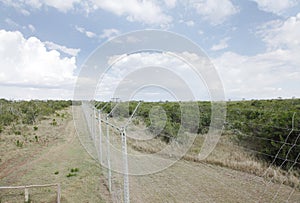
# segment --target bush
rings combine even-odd
[[[55,171],[54,174],[57,175],[59,174],[59,171]]]
[[[296,107],[300,100],[266,100],[254,101],[232,102],[228,103],[227,118],[227,122],[231,124],[226,128],[242,135],[238,136],[238,138],[240,143],[249,149],[258,152],[258,157],[262,158],[270,163],[280,166],[284,169],[296,168],[300,169],[300,165],[296,162],[300,149],[300,140],[298,139],[300,122],[299,111]],[[292,132],[292,122],[294,113],[296,113],[294,119],[294,129]]]
[[[14,134],[17,135],[21,135],[21,131],[15,131]]]
[[[56,101],[52,100],[44,101],[35,100],[27,101],[11,101],[3,99],[0,99],[0,125],[3,126],[7,126],[14,122],[17,123],[29,124],[31,125],[44,118],[50,115],[55,113],[57,111],[72,105],[72,101]]]
[[[68,177],[68,178],[73,176],[77,176],[77,174],[73,173],[69,173],[69,175],[68,173],[66,177]]]
[[[53,119],[51,123],[50,124],[50,125],[55,126],[57,125],[57,123],[55,119]]]
[[[16,142],[16,146],[22,148],[23,147],[23,143],[18,140]]]
[[[38,130],[38,126],[34,126],[33,128],[35,132],[36,131]]]
[[[77,168],[73,168],[69,171],[71,171],[71,173],[79,172],[79,169]]]

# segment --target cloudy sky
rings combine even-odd
[[[148,0],[59,0],[0,0],[0,97],[11,99],[72,99],[74,84],[82,66],[87,58],[97,47],[113,37],[136,30],[151,29],[166,30],[185,36],[201,47],[214,64],[223,83],[227,99],[234,99],[273,98],[282,97],[287,98],[300,97],[300,1],[295,0]],[[144,53],[143,57],[157,61],[162,57]]]

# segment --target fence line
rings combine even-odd
[[[25,191],[25,202],[28,202],[29,200],[29,193],[28,189],[31,188],[44,187],[48,187],[57,186],[57,203],[60,203],[61,197],[61,187],[59,183],[54,183],[56,184],[51,184],[37,185],[33,185],[17,186],[0,186],[0,189],[24,189]]]
[[[139,102],[130,116],[124,126],[118,126],[114,124],[109,121],[109,117],[113,115],[114,111],[118,108],[119,102],[114,106],[109,113],[105,114],[103,110],[108,103],[103,107],[99,110],[93,106],[87,103],[83,103],[82,108],[86,119],[89,132],[91,139],[93,140],[94,146],[97,150],[97,155],[100,163],[102,166],[104,159],[107,163],[107,173],[108,189],[111,195],[115,195],[113,190],[112,181],[111,155],[110,154],[110,132],[109,128],[113,129],[119,133],[121,139],[122,151],[123,185],[123,191],[120,192],[123,193],[123,199],[125,203],[130,203],[129,184],[128,169],[127,148],[127,142],[126,129],[130,124],[135,114],[141,103]],[[101,143],[103,142],[102,128],[101,123],[103,123],[105,127],[106,135],[105,137],[106,141],[105,143]],[[99,136],[97,136],[97,130],[99,130]],[[105,153],[103,147],[107,148],[106,149],[106,154]],[[102,157],[106,155],[106,158],[106,160]],[[98,128],[95,126],[98,125]],[[99,138],[99,140],[95,140]]]

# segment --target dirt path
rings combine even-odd
[[[62,188],[62,202],[110,202],[110,196],[104,183],[101,167],[85,152],[77,138],[72,115],[71,107],[68,111],[69,118],[60,123],[60,125],[52,129],[48,129],[50,133],[59,133],[59,139],[45,147],[41,147],[37,145],[32,145],[27,148],[19,149],[18,153],[14,153],[13,161],[14,159],[16,164],[4,166],[0,166],[5,169],[1,173],[0,185],[24,185],[37,184],[60,183]],[[53,202],[56,195],[56,188],[47,188],[38,190],[31,190],[31,197],[33,202]],[[0,191],[0,202],[20,202],[24,201],[23,196],[19,195],[24,191]],[[71,173],[71,168],[77,168],[80,170],[74,176],[68,177],[66,176]],[[28,154],[25,158],[23,154]],[[33,156],[28,158],[29,154]]]
[[[247,202],[300,202],[300,192],[288,186],[275,183],[269,182],[260,177],[243,172],[205,163],[199,163],[183,160],[179,160],[172,166],[160,172],[149,175],[139,176],[129,176],[130,192],[130,198],[131,202],[195,202],[238,202],[242,203]],[[119,133],[111,133],[111,139],[110,140],[114,147],[121,149],[121,141]],[[147,154],[136,150],[128,143],[128,153],[140,155]],[[119,185],[122,189],[122,175],[114,175],[113,177],[118,180]],[[145,168],[154,166],[144,163],[137,167]]]
[[[224,168],[206,164],[196,163],[185,161],[178,161],[176,164],[161,172],[155,174],[144,176],[130,176],[130,184],[131,198],[132,202],[140,202],[145,199],[149,202],[286,202],[293,188],[282,186],[279,191],[279,196],[274,196],[280,185],[272,183],[267,192],[260,200],[260,197],[266,186],[262,178],[258,178],[254,176],[240,172]],[[294,192],[288,202],[299,202],[300,198],[299,192]]]

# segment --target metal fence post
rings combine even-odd
[[[25,203],[29,203],[29,194],[28,187],[27,189],[25,185],[25,193],[24,191],[25,197]]]
[[[100,162],[101,166],[102,164],[102,133],[101,118],[101,112],[102,111],[98,110],[98,117],[99,133],[99,141],[98,145],[99,143],[98,149],[99,147],[99,156],[98,154]]]
[[[90,116],[90,131],[91,135],[90,135],[92,139],[93,137],[93,123],[92,125],[93,121],[93,120],[92,116],[93,118],[92,113],[93,112],[89,111],[90,113],[89,112]]]
[[[57,184],[57,203],[60,203],[61,197],[61,188],[60,184]]]
[[[130,202],[129,189],[129,183],[128,166],[127,149],[127,145],[126,134],[125,129],[122,129],[121,135],[122,139],[122,147],[123,163],[124,187],[124,201],[125,203],[129,203]]]
[[[108,119],[108,115],[106,118],[107,125],[106,123],[106,136],[107,152],[107,158],[108,174],[108,178],[109,190],[111,193],[111,172],[110,157],[110,148],[109,144],[110,146],[109,135],[109,130]]]

